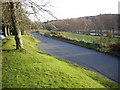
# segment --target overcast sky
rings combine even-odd
[[[47,2],[50,1],[50,3],[48,4],[52,5],[52,7],[48,7],[57,18],[59,19],[74,18],[86,16],[92,16],[102,14],[117,14],[118,12],[118,4],[119,0],[43,0]],[[44,21],[43,18],[42,21]],[[50,19],[52,19],[51,17]]]

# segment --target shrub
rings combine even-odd
[[[119,51],[120,53],[120,42],[115,44],[110,44],[109,47],[111,51]]]
[[[55,31],[52,31],[49,33],[54,34],[59,34],[59,33]]]
[[[34,32],[39,34],[39,31],[36,31]]]
[[[111,39],[112,35],[112,32],[108,32],[106,33],[107,37],[110,37]]]
[[[72,41],[76,41],[76,40],[65,36],[60,34],[53,34],[52,37],[54,37],[66,40]]]

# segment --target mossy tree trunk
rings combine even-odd
[[[16,49],[20,49],[23,48],[22,38],[21,33],[22,32],[18,29],[17,25],[17,22],[15,14],[15,11],[17,7],[15,7],[15,3],[13,2],[11,1],[13,0],[10,0],[10,4],[11,16],[12,25],[15,32],[15,37],[16,45]]]

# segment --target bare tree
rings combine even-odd
[[[2,25],[5,36],[9,36],[10,34],[9,27],[11,22],[9,21],[11,21],[10,18],[9,8],[9,4],[7,2],[3,4],[2,5]]]
[[[118,24],[117,22],[118,18],[117,19],[118,15],[117,14],[113,15],[115,14],[104,14],[102,15],[95,16],[85,17],[76,18],[66,19],[60,20],[48,22],[48,24],[52,23],[53,24],[59,29],[61,29],[67,31],[71,31],[75,32],[73,31],[79,31],[83,33],[81,34],[89,34],[90,32],[91,31],[97,35],[100,34],[98,35],[103,35],[104,32],[102,31],[106,31],[104,30],[108,31],[112,29],[112,32],[113,30],[115,34],[115,29],[118,30],[117,26],[118,27],[117,23]],[[114,31],[113,29],[114,27]]]
[[[44,7],[48,4],[42,5],[40,5],[36,3],[32,0],[20,2],[13,2],[13,0],[9,0],[9,1],[6,6],[3,7],[6,9],[6,10],[4,10],[5,12],[4,14],[5,16],[3,20],[5,25],[6,24],[7,25],[9,23],[13,29],[15,33],[16,49],[20,49],[23,48],[22,38],[21,34],[21,30],[19,29],[26,29],[22,27],[25,27],[23,26],[27,27],[28,26],[29,28],[29,24],[28,23],[23,25],[22,25],[23,23],[21,22],[30,22],[30,21],[27,17],[26,15],[30,15],[30,14],[34,15],[38,20],[38,15],[39,15],[41,14],[37,12],[41,12],[40,11],[44,13],[45,12],[46,12],[50,15],[55,18],[55,17],[48,9],[47,11]],[[27,12],[28,8],[31,9],[32,12]],[[7,10],[9,12],[7,16],[7,12],[5,11]],[[9,33],[8,29],[9,30],[7,26],[6,30],[7,28],[8,30],[5,31],[8,31],[8,35]],[[44,15],[41,15],[41,16],[45,18]],[[23,7],[27,6],[27,9]],[[8,15],[8,18],[7,20],[6,18]],[[6,34],[7,36],[7,33]]]
[[[16,9],[17,9],[19,4],[21,4],[19,2],[15,3],[11,0],[10,1],[10,5],[11,19],[13,28],[15,32],[15,37],[16,45],[16,49],[20,49],[23,48],[22,38],[21,33],[22,32],[18,29],[17,24],[16,17],[15,12],[16,14]],[[16,4],[16,8],[15,6]]]

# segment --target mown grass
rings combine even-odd
[[[69,37],[73,39],[76,39],[78,41],[83,41],[87,43],[96,43],[100,42],[99,43],[106,45],[108,45],[114,43],[119,42],[119,38],[107,37],[96,36],[84,35],[73,33],[69,32],[65,32],[53,31],[43,30],[39,30],[38,33],[40,32],[41,34],[54,32],[59,33],[67,37]],[[103,40],[102,41],[102,42],[99,41]],[[104,42],[103,43],[103,41],[104,41]],[[98,42],[97,42],[97,41],[98,41]]]
[[[93,72],[82,68],[74,64],[66,62],[63,60],[56,57],[43,52],[37,49],[37,47],[35,46],[39,41],[35,39],[31,36],[26,35],[22,35],[25,49],[17,50],[15,48],[15,41],[13,36],[10,36],[3,40],[3,49],[2,47],[3,52],[2,69],[2,84],[3,88],[118,88],[118,84],[111,81]]]
[[[100,44],[108,45],[113,43],[115,43],[119,41],[118,38],[113,38],[113,37],[101,37],[101,36],[80,35],[80,34],[76,34],[76,33],[70,33],[70,32],[60,32],[61,34],[65,35],[65,36],[70,37],[70,38],[77,39],[78,41],[85,41],[85,42],[89,42],[89,43],[98,43],[99,42]],[[102,40],[102,43],[101,40]],[[98,41],[98,42],[97,41]]]

